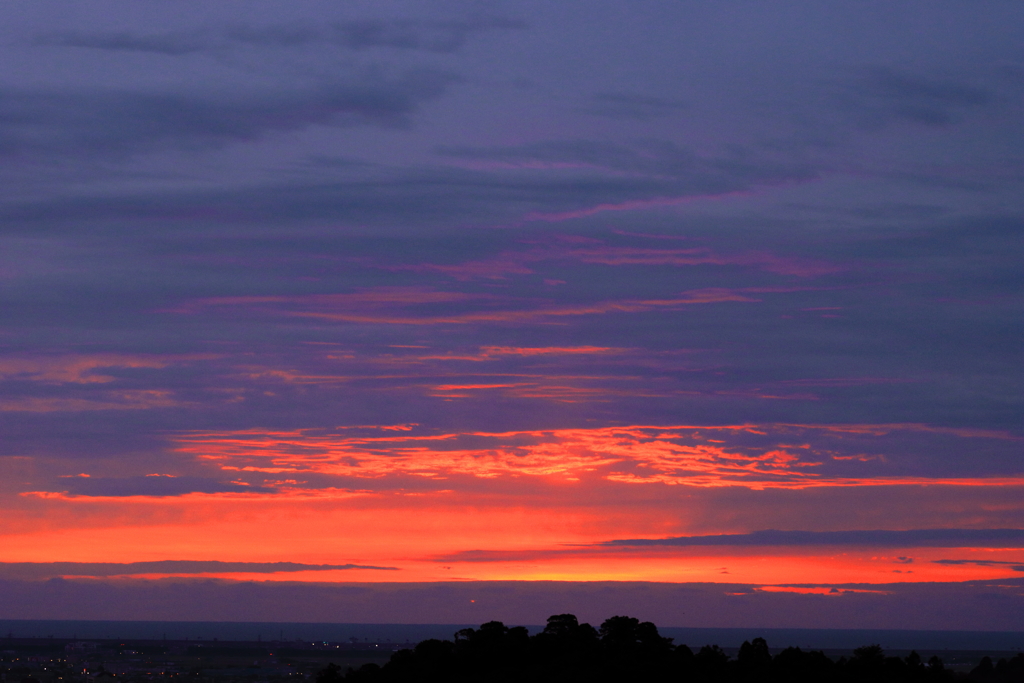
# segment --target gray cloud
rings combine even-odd
[[[487,32],[526,28],[523,21],[499,17],[481,17],[461,20],[375,19],[354,20],[325,23],[293,23],[258,27],[244,24],[204,30],[142,34],[123,31],[109,32],[66,31],[37,35],[33,41],[35,45],[150,53],[177,56],[196,53],[221,51],[244,46],[264,48],[287,48],[311,45],[334,45],[356,50],[380,48],[441,53],[452,53],[463,47],[473,35]]]
[[[618,119],[645,120],[659,118],[675,114],[687,108],[687,104],[681,101],[632,93],[608,92],[595,94],[581,110],[584,113]]]
[[[0,563],[0,577],[7,579],[27,579],[34,580],[65,576],[105,577],[150,574],[173,574],[177,575],[246,573],[261,574],[284,572],[290,573],[308,571],[327,571],[357,569],[398,570],[394,567],[375,566],[354,564],[309,564],[290,562],[234,562],[179,560],[119,563],[101,562],[12,562]]]
[[[340,22],[333,25],[333,41],[354,49],[364,49],[374,47],[387,47],[424,50],[434,52],[452,52],[462,47],[473,34],[497,30],[523,29],[527,25],[519,20],[493,17],[456,21],[385,20],[371,20]]]
[[[660,539],[630,539],[610,541],[602,545],[611,546],[805,546],[828,545],[856,545],[894,547],[967,547],[979,544],[989,547],[1024,547],[1024,529],[915,529],[911,530],[860,530],[815,532],[803,531],[764,530],[743,534],[730,534],[676,537]]]
[[[950,80],[932,79],[900,72],[890,67],[873,67],[864,70],[862,74],[846,82],[837,98],[840,106],[854,113],[862,124],[869,127],[879,127],[895,122],[906,122],[929,126],[942,126],[957,122],[968,110],[991,104],[996,96],[987,89]]]
[[[455,77],[436,71],[417,71],[393,79],[366,77],[347,83],[297,91],[243,95],[230,99],[224,97],[108,90],[52,92],[18,89],[0,91],[0,156],[26,158],[72,157],[79,155],[123,156],[165,148],[198,149],[218,147],[229,143],[259,139],[272,132],[295,130],[314,124],[338,126],[365,125],[403,126],[421,103],[440,96]]]
[[[561,146],[553,143],[537,150],[508,151],[508,159],[538,158],[588,160],[614,171],[635,167],[634,173],[577,171],[558,173],[534,169],[500,171],[439,168],[367,174],[356,180],[313,180],[236,189],[141,193],[103,197],[70,197],[42,202],[11,202],[0,206],[0,215],[8,220],[8,231],[20,222],[34,230],[69,219],[79,231],[83,221],[183,220],[194,226],[196,211],[225,226],[243,221],[265,225],[287,220],[293,227],[308,221],[337,220],[354,224],[396,224],[408,231],[431,230],[442,224],[451,227],[451,222],[518,220],[531,213],[557,213],[625,202],[722,194],[747,190],[756,185],[805,180],[816,175],[813,169],[802,166],[695,158],[669,144],[660,158],[647,162],[630,149],[594,143]],[[478,158],[502,158],[503,152],[479,152]],[[465,152],[463,158],[472,158],[476,152]]]
[[[208,38],[201,32],[188,32],[141,35],[128,32],[96,32],[66,31],[64,32],[43,34],[35,37],[33,43],[39,46],[52,46],[96,49],[100,50],[142,52],[170,55],[182,55],[201,51],[209,47]]]
[[[764,171],[761,164],[745,155],[733,154],[716,157],[702,156],[687,148],[666,140],[648,140],[625,144],[593,140],[566,140],[562,141],[545,141],[516,146],[484,148],[460,147],[442,147],[437,150],[440,155],[463,159],[492,161],[505,164],[527,166],[548,165],[553,168],[578,167],[659,177],[701,179],[709,183],[724,175],[758,175]]]
[[[991,567],[1000,567],[1005,566],[1016,572],[1024,572],[1024,563],[1019,562],[988,560],[949,559],[948,559],[933,560],[934,563],[946,565],[969,565]]]

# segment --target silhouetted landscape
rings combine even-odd
[[[655,624],[624,616],[609,617],[599,628],[578,621],[572,613],[551,616],[542,632],[530,636],[526,627],[508,627],[497,620],[456,632],[454,640],[424,639],[412,649],[399,650],[382,666],[372,662],[346,670],[333,662],[316,674],[316,683],[447,681],[460,682],[493,681],[675,681],[752,683],[757,682],[861,682],[918,683],[962,680],[995,683],[1024,681],[1024,653],[994,661],[986,655],[970,672],[956,672],[946,667],[942,659],[934,655],[926,661],[914,650],[904,657],[887,656],[880,646],[867,644],[836,660],[820,651],[789,647],[773,654],[763,637],[744,642],[734,658],[714,643],[694,650],[660,635]]]
[[[495,681],[670,681],[698,683],[799,683],[806,681],[921,683],[1024,683],[1024,634],[1003,632],[871,631],[858,632],[663,628],[625,616],[611,617],[596,628],[567,613],[549,617],[546,626],[507,626],[495,620],[475,628],[461,625],[145,622],[7,622],[0,640],[0,681],[7,683],[138,683],[158,681],[189,683],[315,683],[444,681],[458,682]]]

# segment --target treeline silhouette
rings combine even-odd
[[[315,683],[400,683],[449,682],[453,683],[574,682],[775,683],[950,683],[962,678],[983,683],[1024,683],[1024,653],[995,664],[987,657],[968,676],[952,674],[937,656],[924,662],[915,651],[905,658],[886,656],[878,644],[862,647],[835,662],[822,652],[790,647],[772,656],[765,640],[760,637],[744,643],[733,660],[717,645],[705,645],[695,652],[685,645],[674,646],[671,638],[662,637],[653,623],[619,615],[608,619],[597,629],[569,614],[550,616],[543,631],[531,637],[525,627],[507,627],[497,620],[456,632],[454,641],[432,639],[421,642],[412,649],[397,651],[383,667],[372,663],[344,672],[333,662],[317,674]]]

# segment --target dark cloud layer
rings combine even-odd
[[[198,150],[260,139],[269,133],[301,129],[314,124],[337,126],[376,124],[392,126],[404,124],[421,102],[438,97],[453,80],[451,75],[420,69],[395,79],[368,76],[348,83],[327,85],[316,89],[299,88],[292,92],[254,92],[230,98],[214,95],[126,91],[48,91],[9,89],[0,94],[0,117],[5,122],[0,131],[0,154],[10,159],[39,158],[73,158],[80,155],[127,156],[167,148]]]
[[[92,577],[124,576],[150,574],[184,575],[199,574],[266,574],[282,572],[327,571],[358,569],[393,570],[397,568],[350,564],[306,564],[290,562],[239,562],[172,560],[122,563],[98,562],[0,563],[0,574],[3,578],[21,580],[30,579],[34,580],[65,576]]]
[[[6,606],[5,618],[120,620],[252,621],[440,624],[476,624],[495,619],[518,624],[542,623],[553,613],[575,613],[581,620],[597,624],[612,614],[626,614],[664,626],[803,628],[843,628],[1021,631],[1021,579],[1002,579],[997,585],[987,582],[904,584],[818,585],[831,595],[762,590],[746,584],[607,582],[492,582],[304,584],[265,582],[220,582],[211,580],[115,581],[54,580],[42,582],[0,580],[0,596]]]
[[[668,116],[677,115],[688,108],[688,104],[681,101],[633,93],[608,92],[593,94],[586,106],[582,107],[581,111],[588,114],[619,119],[643,120]]]
[[[947,126],[955,122],[970,110],[992,104],[997,99],[994,93],[984,88],[952,80],[941,80],[909,74],[889,67],[880,66],[867,69],[847,84],[846,91],[839,99],[841,104],[856,113],[863,125],[875,127],[900,122],[935,127]]]
[[[634,539],[609,541],[606,545],[617,546],[792,546],[849,545],[872,547],[974,547],[1011,548],[1024,547],[1024,529],[914,529],[910,530],[868,530],[826,531],[822,532],[766,530],[742,534],[679,537],[660,539]]]
[[[571,218],[574,212],[587,213],[606,202],[611,206],[650,202],[652,206],[707,195],[718,195],[745,190],[757,183],[771,183],[806,175],[806,169],[726,168],[712,175],[646,180],[594,176],[547,179],[532,173],[513,178],[494,173],[445,169],[426,173],[412,172],[393,179],[279,184],[242,189],[194,190],[111,197],[72,197],[58,201],[34,202],[11,201],[0,207],[0,213],[8,222],[8,230],[14,234],[66,232],[70,222],[91,223],[103,233],[139,221],[155,221],[182,231],[209,230],[212,223],[222,230],[233,231],[242,223],[277,231],[285,221],[301,231],[328,222],[340,222],[347,232],[367,232],[361,227],[369,224],[388,233],[414,236],[436,231],[450,232],[453,227],[470,229],[486,220],[519,221],[525,216],[531,222]]]
[[[1024,563],[1018,562],[991,560],[975,560],[953,559],[941,559],[934,562],[940,564],[956,566],[963,565],[971,565],[987,567],[1007,567],[1015,572],[1024,572]]]
[[[527,25],[519,20],[494,17],[481,17],[460,20],[370,19],[330,22],[281,24],[265,26],[238,24],[196,31],[156,33],[65,31],[38,35],[33,39],[34,45],[149,53],[176,56],[205,52],[214,53],[241,47],[260,48],[292,48],[313,45],[335,45],[354,50],[385,48],[442,53],[451,53],[463,47],[470,38],[477,34],[500,30],[523,29]]]

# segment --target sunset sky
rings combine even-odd
[[[195,585],[227,596],[239,581],[328,593],[343,584],[423,586],[478,580],[483,590],[564,585],[568,611],[601,607],[579,582],[612,582],[627,597],[646,582],[698,585],[715,596],[793,595],[787,624],[810,623],[822,600],[885,599],[928,589],[949,607],[947,627],[975,627],[979,600],[998,601],[1003,627],[1024,630],[1024,267],[1024,4],[1017,2],[661,2],[644,0],[407,2],[36,1],[5,4],[0,29],[0,542],[0,597],[41,590],[59,576],[82,593]],[[50,608],[0,603],[0,619],[91,614],[71,599]],[[701,625],[721,618],[710,608],[660,617],[665,625]],[[216,618],[283,619],[270,602]],[[383,621],[430,620],[414,597]],[[840,611],[830,625],[893,625],[890,617],[849,617]],[[214,618],[199,605],[187,618]],[[108,618],[145,618],[127,609]]]

